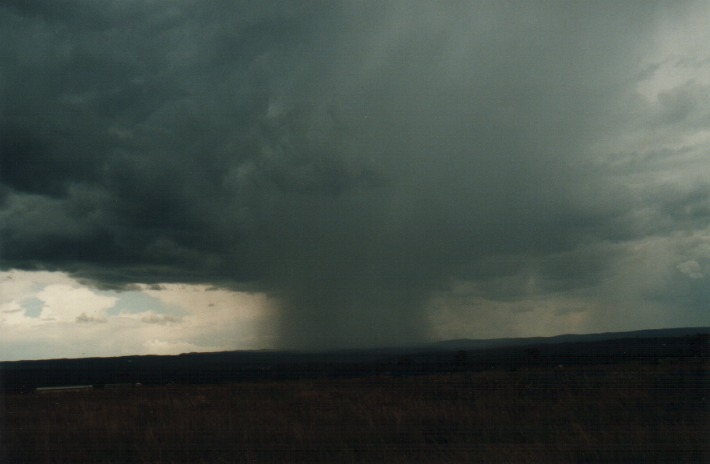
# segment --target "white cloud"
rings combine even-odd
[[[153,324],[169,324],[176,323],[180,322],[181,318],[175,316],[169,315],[160,315],[152,313],[152,314],[143,315],[140,320],[143,322]]]
[[[637,91],[650,101],[656,101],[662,93],[681,86],[691,81],[699,83],[710,84],[710,53],[707,46],[710,41],[710,8],[707,3],[699,3],[696,7],[684,11],[682,18],[678,18],[674,10],[659,20],[655,43],[649,48],[650,52],[646,59],[646,65],[653,69],[646,77],[638,83]]]
[[[75,322],[82,323],[103,323],[107,322],[106,318],[99,316],[90,316],[85,312],[76,317]]]
[[[72,285],[76,281],[64,273],[59,272],[37,271],[23,271],[14,269],[0,272],[0,303],[12,300],[24,299],[32,296],[37,289],[47,285],[56,284]]]
[[[185,313],[181,325],[172,330],[189,330],[193,336],[218,341],[225,350],[235,346],[254,347],[268,346],[267,339],[274,313],[274,303],[265,294],[236,292],[230,290],[201,285],[163,284],[160,291],[148,286],[142,286],[143,292],[159,300],[164,306],[176,309]]]
[[[178,354],[183,352],[267,348],[271,346],[269,331],[272,317],[271,303],[265,295],[236,292],[199,285],[162,284],[158,287],[145,285],[129,292],[104,292],[86,286],[64,273],[12,271],[0,272],[0,360],[124,355],[135,354]],[[30,317],[25,306],[29,300],[42,302],[39,317]],[[150,309],[146,309],[146,302],[151,302]]]
[[[82,322],[104,320],[106,316],[106,311],[114,306],[118,300],[118,297],[107,296],[98,294],[88,288],[79,286],[78,282],[73,285],[58,284],[46,286],[43,290],[37,293],[36,298],[45,302],[40,315],[40,320],[53,321],[65,321],[69,322],[82,320]]]
[[[143,346],[146,352],[162,355],[193,352],[216,351],[220,349],[220,347],[210,347],[200,346],[186,342],[178,342],[156,339],[152,339],[143,343]]]
[[[0,327],[4,326],[8,327],[31,323],[28,319],[24,308],[16,301],[11,301],[0,304]]]
[[[700,279],[704,277],[704,275],[698,262],[694,260],[688,260],[677,265],[677,268],[680,272],[693,279]]]

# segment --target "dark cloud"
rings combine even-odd
[[[533,275],[544,292],[592,287],[603,280],[613,259],[602,245],[673,232],[681,226],[700,227],[708,220],[707,184],[698,183],[659,200],[618,179],[625,170],[632,176],[652,175],[648,151],[616,150],[613,163],[602,161],[598,140],[619,139],[651,127],[685,135],[709,126],[701,84],[688,83],[660,94],[653,109],[635,91],[635,84],[656,74],[663,64],[642,65],[660,10],[641,2],[428,3],[388,2],[103,2],[6,2],[2,8],[2,84],[6,98],[0,116],[2,252],[5,267],[61,269],[108,289],[137,283],[192,282],[264,290],[281,299],[282,344],[294,346],[354,345],[413,341],[427,335],[426,305],[431,294],[459,279],[478,281],[486,294],[512,299]],[[650,207],[661,221],[650,225],[639,218]]]

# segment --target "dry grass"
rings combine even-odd
[[[7,396],[5,420],[6,460],[13,463],[200,463],[265,462],[546,462],[710,462],[707,365],[698,363],[677,365],[594,367],[554,370],[533,369],[514,372],[459,373],[446,375],[395,378],[385,377],[200,386],[148,387],[124,391],[105,391]]]

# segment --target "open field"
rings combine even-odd
[[[393,377],[375,376],[346,379],[317,379],[201,385],[150,386],[126,389],[7,395],[5,399],[4,461],[14,463],[201,463],[264,462],[686,462],[710,462],[710,418],[707,358],[660,364],[595,365],[557,368],[538,368]]]

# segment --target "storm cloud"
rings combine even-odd
[[[0,111],[0,226],[3,268],[65,271],[99,288],[126,289],[136,284],[193,283],[264,292],[280,302],[277,319],[280,346],[313,348],[407,343],[431,337],[431,308],[439,305],[482,326],[499,323],[491,311],[519,303],[512,311],[529,312],[531,305],[560,305],[559,312],[584,313],[571,300],[605,308],[595,316],[605,320],[586,326],[631,328],[638,320],[623,324],[628,305],[647,305],[652,326],[707,322],[707,267],[710,260],[710,56],[694,42],[708,36],[708,4],[687,2],[667,6],[638,2],[388,2],[77,1],[6,1],[0,9],[2,107]],[[675,320],[657,307],[673,306],[685,315]]]

